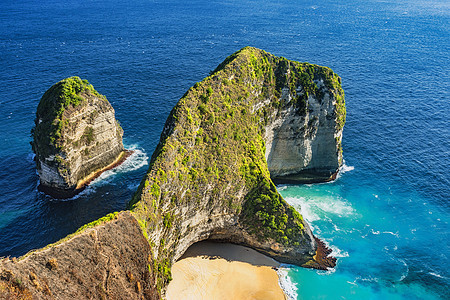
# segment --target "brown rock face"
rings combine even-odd
[[[115,111],[105,97],[96,92],[88,82],[76,77],[72,77],[63,80],[51,87],[43,96],[38,106],[33,134],[33,149],[36,154],[37,168],[40,180],[40,190],[58,198],[71,197],[82,189],[91,176],[104,168],[119,162],[124,154],[122,139],[123,131],[115,118]]]
[[[109,222],[90,228],[50,247],[30,253],[18,260],[3,259],[0,263],[0,299],[161,299],[154,283],[155,279],[152,269],[148,267],[153,265],[150,246],[143,236],[136,220],[127,212],[123,212],[113,217]]]

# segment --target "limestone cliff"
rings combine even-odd
[[[7,259],[0,263],[0,290],[10,295],[35,296],[39,298],[96,298],[159,299],[171,278],[170,267],[189,246],[198,241],[208,239],[227,241],[248,246],[284,262],[310,267],[321,268],[334,267],[335,260],[326,256],[331,252],[312,234],[308,225],[297,211],[288,205],[277,191],[271,178],[304,177],[303,171],[316,180],[327,180],[338,169],[342,157],[340,144],[345,117],[344,95],[340,85],[340,78],[328,68],[290,61],[254,48],[247,47],[230,56],[208,77],[188,90],[171,112],[163,130],[159,144],[152,156],[149,169],[130,203],[130,211],[107,216],[55,245],[34,252],[16,261]]]
[[[49,194],[56,197],[71,197],[82,188],[86,180],[96,172],[120,159],[124,154],[124,148],[122,142],[123,131],[115,118],[114,110],[106,98],[98,93],[88,82],[77,77],[70,77],[55,84],[43,95],[37,109],[32,146],[36,156],[37,168],[40,180],[40,189]]]
[[[338,170],[342,157],[340,145],[345,117],[344,95],[340,85],[340,78],[328,68],[304,63],[300,63],[277,57],[258,49],[247,47],[230,56],[208,77],[188,90],[172,111],[166,123],[158,146],[152,157],[149,170],[130,204],[133,212],[151,243],[157,267],[159,286],[163,287],[170,277],[169,267],[192,243],[206,239],[223,240],[248,246],[273,257],[282,262],[319,267],[313,260],[318,245],[307,224],[298,212],[287,204],[277,191],[271,179],[308,172],[317,180],[327,180]]]
[[[309,64],[290,61],[280,58],[274,68],[274,73],[276,77],[276,88],[272,94],[279,97],[277,107],[268,113],[268,120],[264,130],[263,137],[266,143],[266,150],[265,155],[271,176],[274,181],[284,183],[298,183],[321,182],[334,179],[337,172],[342,163],[342,133],[346,115],[344,97],[344,93],[340,85],[340,78],[328,68]],[[274,98],[269,96],[263,102],[266,107],[269,100],[273,102]]]

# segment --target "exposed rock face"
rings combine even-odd
[[[83,229],[73,236],[69,236],[66,240],[37,251],[28,254],[18,260],[6,258],[0,261],[0,299],[143,299],[161,299],[154,283],[154,275],[148,266],[152,264],[150,246],[143,236],[138,224],[128,211],[104,217],[111,220],[105,223],[95,222],[100,224],[92,228]]]
[[[43,96],[38,107],[33,135],[34,139],[32,144],[33,150],[36,154],[37,169],[40,177],[40,189],[49,194],[56,197],[71,197],[81,189],[92,174],[118,161],[124,154],[122,139],[123,131],[115,118],[115,111],[105,97],[96,92],[88,82],[77,77],[71,77],[54,84]]]
[[[45,298],[51,294],[57,298],[82,297],[137,299],[142,296],[149,299],[159,299],[171,278],[170,267],[193,243],[207,239],[226,241],[251,247],[280,261],[315,268],[335,267],[335,259],[327,257],[330,252],[312,233],[308,225],[297,211],[288,205],[277,191],[271,177],[290,176],[306,170],[316,176],[321,172],[335,173],[341,161],[340,144],[345,117],[344,99],[339,77],[328,68],[290,61],[248,46],[227,58],[211,75],[193,87],[180,99],[167,120],[159,144],[152,157],[149,169],[130,204],[131,212],[121,212],[117,218],[109,216],[99,224],[47,249],[40,250],[15,263],[8,260],[0,262],[0,290]]]
[[[342,151],[341,144],[343,127],[346,115],[343,91],[340,87],[340,79],[327,68],[293,62],[287,62],[287,66],[278,72],[285,72],[281,80],[285,86],[281,90],[281,96],[284,106],[272,112],[263,136],[266,143],[266,151],[265,155],[270,173],[273,180],[278,183],[300,183],[321,182],[334,179],[337,172],[342,163]],[[297,74],[305,71],[305,75]],[[296,79],[300,76],[300,80]]]
[[[321,268],[320,264],[312,263],[318,245],[308,225],[297,212],[284,201],[277,191],[271,179],[294,175],[305,171],[310,172],[315,180],[326,180],[337,171],[342,157],[340,146],[345,115],[344,95],[340,85],[340,78],[328,68],[304,63],[300,63],[277,57],[258,49],[247,47],[227,58],[211,75],[190,89],[180,100],[171,113],[164,128],[159,145],[153,155],[148,173],[141,184],[131,203],[132,211],[148,236],[158,268],[158,286],[164,287],[170,274],[163,271],[163,266],[170,266],[192,243],[206,239],[222,240],[249,246],[284,262]],[[333,266],[335,261],[327,261]]]

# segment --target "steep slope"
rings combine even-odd
[[[121,212],[112,214],[85,226],[76,233],[55,244],[50,245],[43,249],[32,252],[18,259],[5,258],[0,260],[0,299],[143,299],[161,299],[156,288],[154,275],[148,266],[152,265],[151,250],[136,221],[129,212]]]
[[[33,134],[32,148],[36,155],[37,168],[40,180],[40,189],[54,197],[63,198],[72,196],[81,190],[90,177],[100,170],[119,161],[125,154],[122,142],[123,131],[115,118],[114,110],[106,98],[98,93],[86,80],[82,80],[78,77],[70,77],[55,84],[44,94],[38,106]]]
[[[327,256],[331,253],[321,241],[314,237],[308,225],[297,211],[288,205],[277,191],[271,177],[283,180],[329,180],[341,164],[342,156],[341,148],[342,130],[345,120],[345,105],[339,77],[328,68],[290,61],[254,48],[246,47],[227,58],[211,75],[187,91],[174,108],[166,122],[160,141],[152,157],[149,169],[130,203],[130,211],[112,214],[88,225],[64,240],[20,258],[0,260],[0,296],[30,298],[94,298],[159,299],[171,278],[170,267],[196,241],[208,239],[231,242],[251,247],[280,261],[315,268],[335,267],[335,259]]]
[[[340,78],[328,68],[309,64],[290,61],[270,54],[258,49],[247,47],[230,56],[208,77],[190,89],[180,100],[171,113],[165,125],[160,142],[152,157],[149,170],[130,204],[133,212],[148,236],[157,265],[155,271],[159,273],[159,286],[163,287],[170,277],[169,267],[192,243],[206,239],[224,240],[252,247],[281,261],[300,265],[321,267],[312,261],[318,246],[307,224],[298,212],[287,204],[277,191],[271,179],[271,175],[276,178],[291,176],[301,180],[304,172],[315,181],[329,180],[338,170],[342,159],[341,146],[342,130],[345,120],[344,94],[340,86]]]

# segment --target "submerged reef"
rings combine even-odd
[[[152,156],[149,169],[129,204],[129,211],[112,214],[88,225],[64,240],[15,260],[6,259],[0,263],[0,288],[12,293],[29,293],[39,298],[83,295],[87,297],[116,297],[158,299],[164,296],[165,289],[171,278],[171,266],[193,243],[203,240],[225,241],[248,246],[283,262],[321,269],[335,266],[335,259],[328,256],[330,252],[322,242],[315,237],[301,215],[282,198],[273,182],[311,182],[332,180],[342,162],[342,131],[345,121],[345,104],[339,76],[326,67],[291,61],[255,48],[246,47],[230,56],[206,78],[189,89],[169,114],[158,145]],[[83,275],[69,273],[79,267]],[[66,289],[61,288],[63,281],[69,282]],[[122,287],[123,295],[117,287]]]
[[[122,141],[123,131],[116,119],[114,110],[106,98],[95,90],[86,80],[82,80],[78,77],[70,77],[55,84],[43,95],[37,108],[35,126],[32,131],[33,140],[32,145],[33,150],[36,154],[36,161],[40,182],[39,189],[44,192],[56,198],[66,198],[71,197],[83,189],[86,184],[103,169],[119,163],[126,155]]]

